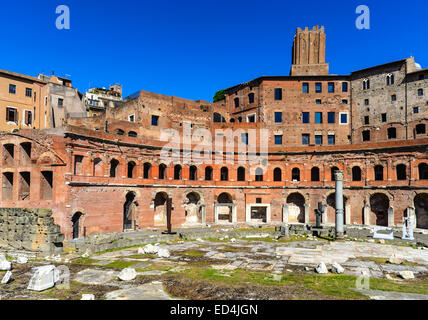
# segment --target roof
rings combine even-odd
[[[3,70],[0,69],[0,74],[4,74],[9,76],[23,79],[35,82],[42,83],[47,83],[47,82],[35,77],[30,76],[17,73],[9,71]]]
[[[365,72],[374,69],[380,68],[384,68],[390,66],[401,64],[405,63],[407,61],[407,57],[406,59],[403,59],[387,63],[380,65],[375,66],[351,72],[351,74],[359,73],[360,72]]]

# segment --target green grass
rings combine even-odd
[[[389,258],[373,257],[359,257],[358,259],[362,261],[372,261],[379,264],[392,264],[389,262]],[[407,266],[424,266],[419,264],[410,262],[405,260],[402,261],[404,262],[400,265]]]
[[[421,281],[398,282],[394,282],[383,279],[377,279],[373,278],[375,279],[370,279],[370,289],[373,290],[389,291],[400,292],[420,294],[428,295],[428,281],[425,280]]]
[[[188,251],[180,253],[185,256],[194,257],[200,257],[205,255],[205,252],[197,250],[190,250]]]
[[[128,261],[116,260],[118,261],[114,261],[109,264],[108,264],[103,267],[109,268],[122,269],[131,267],[131,266],[136,264],[136,262],[134,261]]]

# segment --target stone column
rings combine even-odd
[[[394,225],[394,209],[393,207],[389,207],[388,210],[388,227],[393,227]]]
[[[336,186],[336,194],[335,192],[336,200],[336,237],[341,239],[344,235],[344,217],[343,196],[343,171],[334,171]]]
[[[410,205],[407,209],[407,217],[409,218],[413,216],[415,216],[415,207],[411,206]]]
[[[364,219],[363,224],[366,225],[370,225],[370,211],[371,209],[369,205],[365,204],[364,206],[363,213],[363,217]]]
[[[214,223],[217,224],[218,222],[218,217],[217,206],[219,205],[215,204],[214,205]]]
[[[305,204],[304,207],[305,213],[304,211],[305,217],[304,215],[305,222],[303,223],[308,224],[309,224],[309,210],[310,206],[309,204]]]
[[[205,205],[201,205],[201,220],[202,224],[206,224],[206,207]]]
[[[233,204],[232,209],[232,223],[237,223],[237,208],[236,204]]]
[[[349,225],[352,224],[351,221],[351,208],[350,204],[346,204],[345,207],[345,224]]]
[[[282,211],[282,221],[284,224],[288,224],[288,216],[289,208],[288,204],[283,204]]]

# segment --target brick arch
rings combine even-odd
[[[199,202],[202,204],[206,203],[205,202],[205,198],[204,193],[198,190],[193,190],[191,189],[184,192],[183,191],[182,202],[184,205],[187,201],[188,197],[189,194],[194,193],[198,194],[200,198]]]

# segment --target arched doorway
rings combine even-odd
[[[304,223],[305,221],[305,198],[299,193],[292,193],[287,197],[288,211],[288,222],[291,223]]]
[[[124,204],[123,217],[123,225],[124,225],[123,229],[126,230],[130,230],[135,229],[136,211],[136,206],[138,205],[135,200],[136,196],[137,195],[133,192],[128,192],[126,196],[126,200]]]
[[[217,201],[217,203],[215,207],[215,213],[219,223],[229,223],[233,222],[233,200],[232,196],[228,193],[222,193],[218,196]]]
[[[154,217],[154,225],[157,226],[165,226],[167,223],[167,205],[168,195],[164,192],[160,192],[156,194],[154,201],[154,208],[155,212]]]
[[[416,218],[416,227],[419,228],[424,229],[428,229],[428,194],[424,193],[423,194],[419,194],[414,198],[414,202]]]
[[[83,214],[80,212],[76,212],[73,216],[71,220],[72,221],[73,235],[73,239],[76,239],[80,237],[81,218]]]
[[[200,202],[201,198],[199,194],[195,192],[190,192],[192,193],[187,194],[185,201],[185,206],[186,224],[194,224],[201,223],[202,221],[202,215]]]
[[[374,224],[380,226],[388,226],[388,211],[390,204],[389,199],[385,194],[381,193],[375,193],[377,194],[373,194],[370,198],[370,203],[371,211],[373,214],[371,216],[371,223],[369,224]],[[375,223],[373,223],[373,220],[375,220]]]

